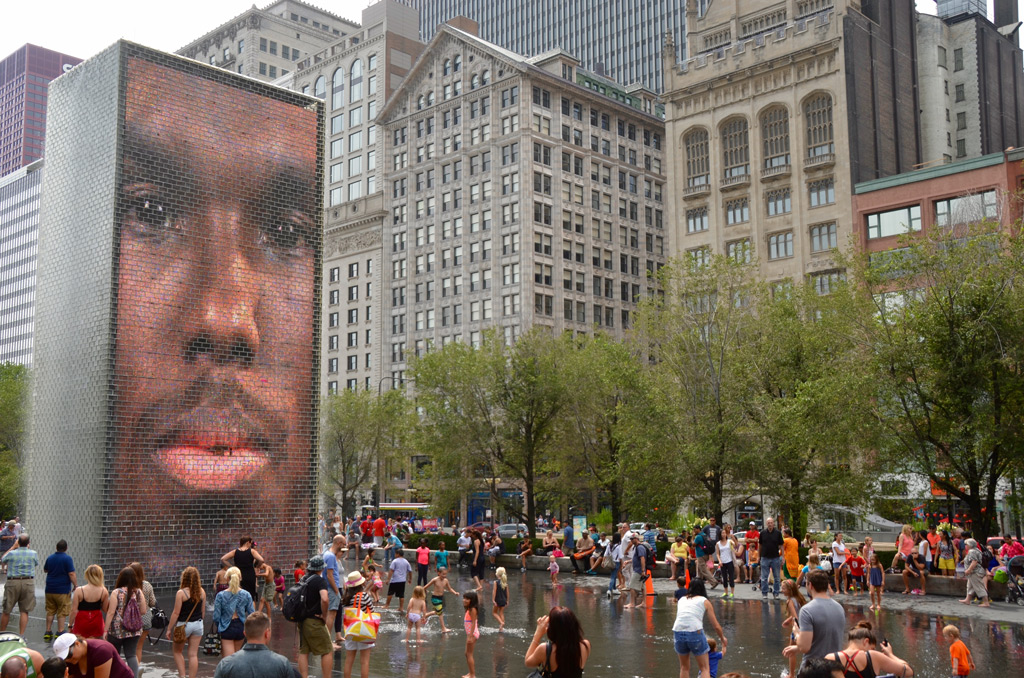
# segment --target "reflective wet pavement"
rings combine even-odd
[[[522,659],[533,633],[535,620],[557,603],[574,609],[594,648],[585,674],[591,677],[678,676],[678,660],[672,648],[671,626],[674,619],[670,582],[659,581],[654,609],[633,611],[623,609],[625,598],[607,599],[603,591],[608,577],[578,577],[562,574],[561,585],[553,589],[545,572],[510,572],[510,595],[505,633],[499,634],[490,607],[490,593],[486,591],[481,637],[476,648],[477,675],[481,678],[517,678],[526,674]],[[978,664],[973,678],[998,678],[1024,674],[1024,608],[997,603],[987,616],[981,610],[961,608],[950,599],[910,599],[888,595],[884,603],[905,609],[868,613],[866,598],[842,598],[850,626],[867,617],[872,620],[881,635],[889,639],[897,655],[909,661],[921,677],[949,676],[948,646],[941,637],[941,627],[951,622],[959,627]],[[424,677],[438,678],[459,677],[466,673],[464,636],[461,631],[461,601],[448,594],[445,623],[458,631],[442,637],[437,621],[432,621],[423,634],[423,643],[404,644],[406,625],[395,609],[384,611],[379,641],[371,656],[371,675],[375,678]],[[740,586],[736,601],[723,601],[712,591],[714,607],[730,642],[718,674],[738,670],[759,678],[779,677],[787,662],[780,653],[789,634],[780,626],[786,614],[782,601],[764,601],[747,586]],[[156,648],[146,645],[142,675],[146,678],[168,678],[174,675],[170,644],[163,640]],[[299,642],[293,625],[275,616],[273,649],[293,659]],[[42,639],[43,621],[33,617],[28,632],[31,645],[49,656]],[[217,659],[200,654],[200,676],[211,676]],[[472,588],[468,576],[453,574],[453,587],[460,592]],[[341,676],[342,654],[337,654],[335,675]],[[920,612],[913,609],[930,607],[941,611]],[[42,612],[41,598],[35,614]]]

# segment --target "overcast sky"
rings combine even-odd
[[[82,58],[88,58],[122,37],[161,50],[174,51],[244,11],[252,4],[251,0],[0,0],[0,59],[27,42]],[[362,11],[372,0],[317,0],[312,3],[347,19],[359,22]],[[916,0],[920,10],[934,13],[934,0]],[[271,0],[257,0],[258,6],[265,6]]]

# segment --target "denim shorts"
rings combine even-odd
[[[340,593],[336,593],[328,586],[328,610],[340,610],[341,604],[341,597]]]
[[[677,654],[682,655],[692,654],[696,656],[708,654],[710,649],[704,631],[700,630],[698,631],[680,631],[674,632],[674,648]]]
[[[204,634],[204,623],[202,619],[189,622],[177,622],[175,626],[184,626],[186,638],[194,636],[202,637]]]

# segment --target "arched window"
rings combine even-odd
[[[782,107],[775,107],[763,113],[761,117],[761,133],[763,145],[763,167],[767,169],[784,166],[790,164],[790,147],[789,118],[788,111]]]
[[[450,75],[452,70],[452,63],[451,59],[445,59],[443,66],[443,76]]]
[[[807,156],[811,158],[834,153],[832,102],[831,96],[827,94],[819,94],[804,103],[804,115],[806,123],[807,139]]]
[[[480,84],[480,78],[478,74],[473,74],[471,78],[471,90],[475,90]]]
[[[344,100],[343,96],[344,88],[344,69],[340,67],[334,71],[332,78],[332,109],[341,109],[344,105]]]
[[[453,69],[455,73],[461,71],[462,59],[461,55],[455,55],[453,62]]]
[[[363,98],[362,85],[363,81],[362,66],[361,60],[357,59],[352,63],[350,70],[350,79],[349,83],[350,91],[350,103],[359,101]]]
[[[419,95],[418,99],[417,100],[417,110],[422,110],[424,106],[425,102],[425,98],[424,95]]]
[[[721,132],[724,174],[725,179],[749,175],[749,134],[748,123],[745,118],[738,117],[728,121],[722,126]]]
[[[696,129],[684,135],[684,145],[686,158],[687,186],[692,187],[705,185],[709,184],[709,143],[708,132],[703,129]]]
[[[315,82],[314,87],[314,96],[321,99],[326,99],[326,80],[324,76],[319,76]]]
[[[486,69],[482,72],[481,81],[481,85],[485,85],[489,84],[490,80],[490,71]]]
[[[434,92],[432,91],[427,93],[426,98],[426,106],[430,106],[434,105],[434,99],[435,101]]]

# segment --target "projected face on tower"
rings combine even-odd
[[[138,58],[128,60],[118,204],[119,242],[112,463],[108,497],[112,507],[110,534],[115,551],[175,570],[211,553],[219,556],[235,544],[241,531],[252,532],[265,557],[304,556],[311,508],[315,420],[314,395],[316,284],[320,251],[317,111],[270,97],[255,89],[210,79]],[[183,550],[177,542],[186,536],[193,548]]]

